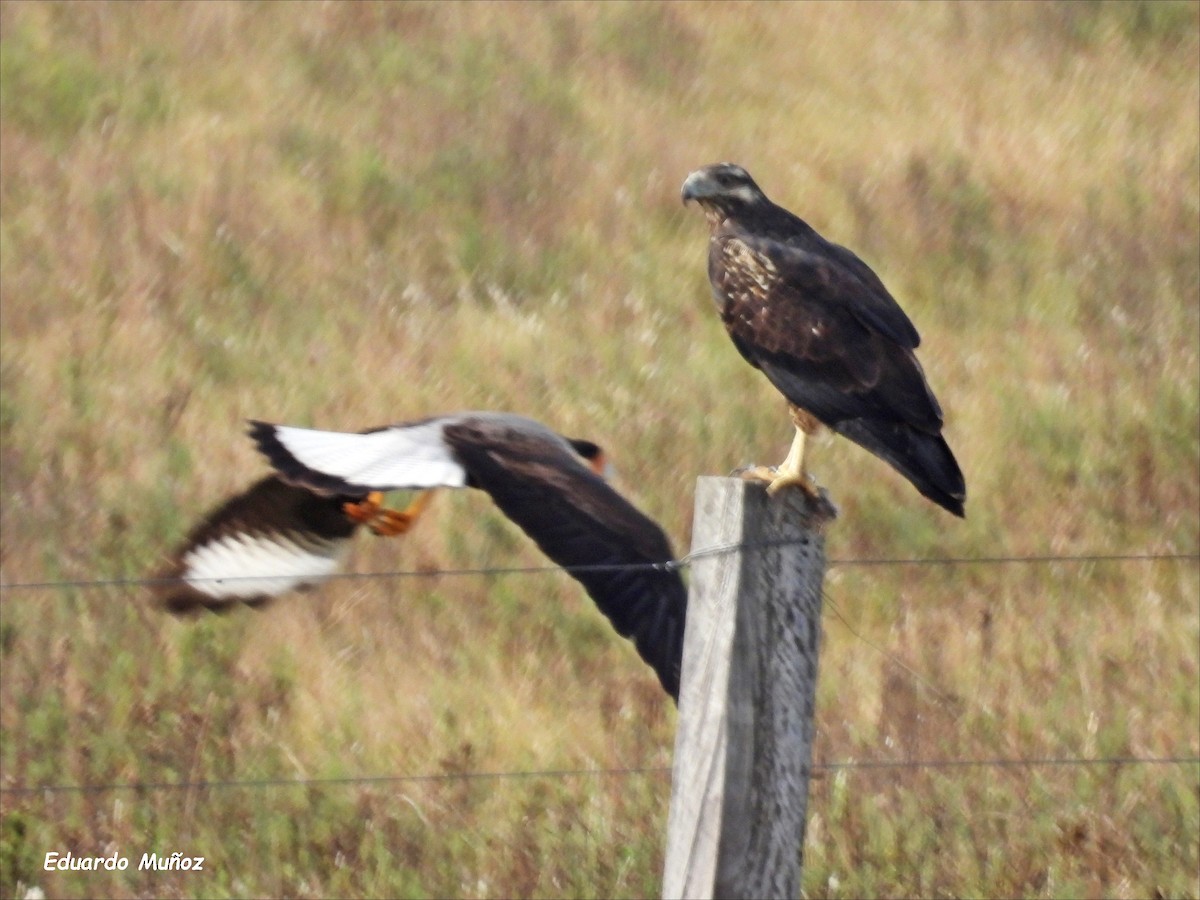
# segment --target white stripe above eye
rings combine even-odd
[[[340,478],[355,486],[380,490],[407,488],[462,487],[466,482],[466,472],[452,457],[443,440],[443,420],[436,420],[409,426],[397,426],[365,434],[324,431],[286,426],[275,426],[274,433],[281,445],[302,465],[316,472]]]
[[[350,543],[350,539],[326,540],[307,538],[299,543],[282,534],[242,534],[224,535],[209,543],[193,548],[182,559],[182,577],[194,590],[217,600],[235,600],[279,595],[301,587],[315,585],[336,572],[342,556]]]

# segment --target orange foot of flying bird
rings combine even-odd
[[[428,491],[420,493],[405,510],[396,510],[382,506],[383,492],[373,491],[360,501],[352,501],[344,503],[343,508],[348,518],[360,524],[365,524],[376,536],[397,536],[407,532],[428,503],[432,493]]]

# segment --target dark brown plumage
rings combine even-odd
[[[964,516],[965,482],[956,460],[941,434],[944,416],[914,353],[920,340],[916,329],[873,271],[850,250],[824,239],[804,221],[770,201],[742,167],[727,163],[705,167],[690,174],[683,185],[682,200],[699,202],[710,226],[708,274],[721,317],[738,351],[779,389],[796,411],[797,441],[772,486],[787,483],[804,484],[804,433],[812,431],[811,417],[868,449],[902,473],[922,494],[957,516]]]

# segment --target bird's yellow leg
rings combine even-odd
[[[382,492],[372,492],[360,502],[347,502],[344,506],[344,511],[353,520],[367,525],[373,533],[379,536],[396,536],[407,532],[428,503],[433,493],[432,491],[421,491],[403,511],[382,507]]]
[[[791,447],[787,456],[783,463],[777,467],[758,465],[739,470],[734,473],[745,480],[766,482],[768,494],[773,496],[785,487],[796,486],[815,497],[817,491],[804,471],[804,461],[806,453],[806,431],[797,425]]]
[[[790,415],[795,428],[795,435],[788,454],[784,461],[775,471],[775,475],[767,489],[769,495],[774,496],[783,488],[796,486],[812,497],[817,498],[819,493],[815,484],[806,473],[805,464],[807,445],[807,436],[816,433],[820,426],[819,422],[808,413],[789,404]]]
[[[767,489],[769,495],[774,496],[783,488],[795,486],[800,488],[807,493],[813,493],[812,489],[804,470],[804,465],[806,445],[806,433],[802,428],[797,427],[789,452],[782,464],[776,468],[775,473]]]

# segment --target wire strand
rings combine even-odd
[[[654,563],[602,564],[569,566],[481,567],[422,570],[390,570],[370,572],[336,572],[323,576],[321,580],[339,580],[502,576],[563,572],[567,574],[628,571],[675,571],[687,567],[697,559],[768,548],[795,545],[800,541],[788,540],[731,543],[694,551],[677,560]],[[827,567],[892,566],[934,566],[1083,563],[1200,561],[1200,550],[1191,552],[1118,554],[1108,553],[1057,555],[1024,555],[977,557],[884,558],[832,559],[827,561]],[[269,581],[285,577],[280,575],[241,575],[227,578],[139,577],[50,581],[0,582],[0,591],[43,590],[109,587],[138,587],[161,586],[182,583],[208,583]]]
[[[304,779],[274,778],[238,780],[112,783],[104,784],[16,786],[0,787],[0,795],[17,796],[39,794],[96,793],[118,791],[175,791],[182,790],[293,787],[311,787],[411,783],[441,783],[466,780],[524,780],[540,778],[613,777],[670,774],[671,766],[486,772],[431,773],[408,775],[370,775]],[[1160,765],[1200,765],[1200,756],[1135,757],[1121,756],[1097,758],[1046,757],[927,760],[854,760],[814,763],[809,768],[813,772],[895,769],[938,769],[1091,766]]]

